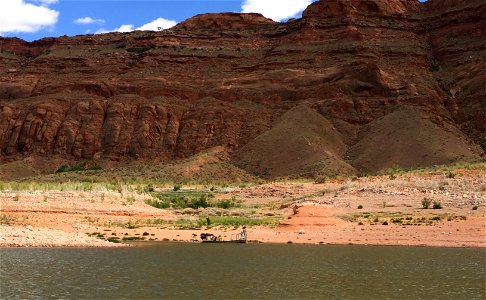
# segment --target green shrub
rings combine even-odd
[[[130,241],[142,240],[146,239],[143,237],[131,236],[131,237],[125,236],[127,237],[123,237],[122,240],[125,241]]]
[[[435,201],[433,203],[433,209],[442,209],[442,207],[441,202]]]
[[[447,176],[447,177],[451,179],[455,178],[456,174],[450,171],[449,172]]]
[[[196,209],[201,207],[204,208],[211,206],[208,199],[214,197],[212,193],[196,191],[187,191],[183,192],[154,192],[150,194],[157,199],[151,199],[145,200],[145,203],[152,206],[165,209],[170,207],[175,208],[183,209],[184,208],[192,208]]]
[[[472,208],[472,210],[477,210],[478,209],[478,205],[474,205]]]
[[[134,229],[138,227],[135,223],[132,223],[132,221],[128,221],[130,222],[126,223],[126,225],[125,225],[127,229]]]
[[[102,170],[102,167],[95,165],[91,167],[83,167],[79,165],[74,165],[70,166],[66,165],[61,165],[55,172],[55,173],[72,172],[77,172],[81,171],[92,170],[97,171]]]
[[[357,209],[363,209],[363,204],[362,206],[361,204],[357,206]]]
[[[233,197],[230,199],[226,199],[218,201],[219,202],[214,203],[214,206],[219,207],[217,208],[227,209],[235,207],[238,205],[235,198]]]
[[[117,237],[108,237],[110,238],[106,239],[108,241],[114,243],[120,243],[120,239]]]
[[[138,53],[139,54],[143,53],[152,49],[152,47],[133,47],[131,48],[126,48],[126,51],[134,53]]]
[[[278,224],[278,219],[274,218],[255,218],[243,217],[221,216],[211,216],[211,226],[231,226],[235,227],[244,226],[270,226]],[[205,226],[207,223],[206,218],[202,217],[197,220],[198,227]]]
[[[160,209],[166,209],[170,207],[170,202],[168,201],[158,201],[154,199],[146,199],[144,202],[149,205]]]
[[[188,205],[188,207],[196,209],[201,207],[204,208],[209,207],[208,199],[207,195],[202,195],[198,198],[195,198],[191,199]]]
[[[59,173],[66,172],[70,169],[69,168],[67,165],[61,165],[56,171],[55,173]]]
[[[181,189],[182,185],[180,184],[176,184],[175,186],[174,184],[173,191],[179,191]]]
[[[68,171],[73,172],[77,172],[85,170],[84,168],[78,165],[74,165],[70,167]]]
[[[426,197],[424,197],[421,203],[422,203],[422,208],[424,209],[428,209],[430,206],[432,202],[432,200]]]

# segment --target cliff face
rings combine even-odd
[[[199,15],[165,31],[50,38],[29,43],[13,38],[0,38],[0,160],[4,162],[31,156],[54,156],[66,159],[168,161],[187,157],[216,146],[226,147],[236,165],[256,174],[268,176],[309,176],[339,172],[374,171],[394,165],[407,167],[479,159],[486,144],[486,60],[486,4],[485,0],[463,1],[429,0],[425,5],[413,0],[324,0],[311,4],[300,19],[282,23],[276,23],[257,14],[225,14]],[[273,162],[272,140],[280,152],[279,165]],[[294,136],[304,136],[306,141],[295,141]],[[387,147],[383,144],[404,145],[408,147]],[[288,119],[300,126],[286,126]],[[294,161],[288,169],[283,161]]]

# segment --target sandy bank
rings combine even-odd
[[[195,223],[202,218],[221,216],[229,220],[234,216],[254,219],[272,217],[279,221],[275,227],[262,227],[248,226],[248,239],[264,243],[290,243],[434,246],[447,247],[486,247],[486,171],[455,170],[455,176],[439,172],[435,174],[428,173],[404,175],[393,178],[387,176],[362,178],[316,184],[311,182],[280,182],[234,188],[218,188],[214,191],[216,200],[237,198],[242,207],[227,209],[159,209],[149,205],[144,201],[151,195],[135,192],[91,191],[0,191],[0,247],[116,247],[120,245],[88,236],[99,236],[105,239],[191,242],[197,240],[203,231],[223,236],[227,240],[234,239],[240,229],[229,224],[208,228]],[[431,203],[429,209],[424,209],[422,202],[427,199]],[[438,202],[441,207],[435,210],[431,207]],[[296,212],[292,209],[295,205],[299,206]],[[184,230],[180,228],[194,228],[194,230]]]
[[[34,228],[31,226],[24,227],[0,225],[0,247],[122,247],[127,245],[112,243],[87,236],[86,234],[72,232],[70,233],[61,230],[42,228]]]

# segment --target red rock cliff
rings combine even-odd
[[[5,162],[27,156],[58,156],[70,159],[138,159],[164,161],[187,157],[214,146],[223,146],[233,153],[233,163],[257,174],[281,176],[380,170],[393,165],[412,166],[480,159],[486,144],[486,88],[486,60],[486,2],[482,0],[466,1],[429,0],[425,5],[413,0],[322,0],[312,4],[304,11],[302,19],[276,23],[257,14],[223,14],[199,15],[165,31],[50,38],[29,43],[13,38],[0,38],[0,159]],[[280,154],[278,161],[301,160],[290,169],[268,162]],[[284,120],[292,120],[299,124],[290,135]],[[301,127],[306,121],[326,126],[311,130]],[[306,141],[292,141],[295,135],[306,136]],[[272,145],[278,145],[279,153],[274,153]],[[321,120],[307,108],[321,115]]]

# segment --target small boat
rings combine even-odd
[[[217,236],[211,233],[202,233],[200,234],[201,242],[204,243],[245,243],[247,242],[246,227],[243,227],[241,233],[237,234],[235,239],[228,240],[224,240],[222,236],[221,235]]]

